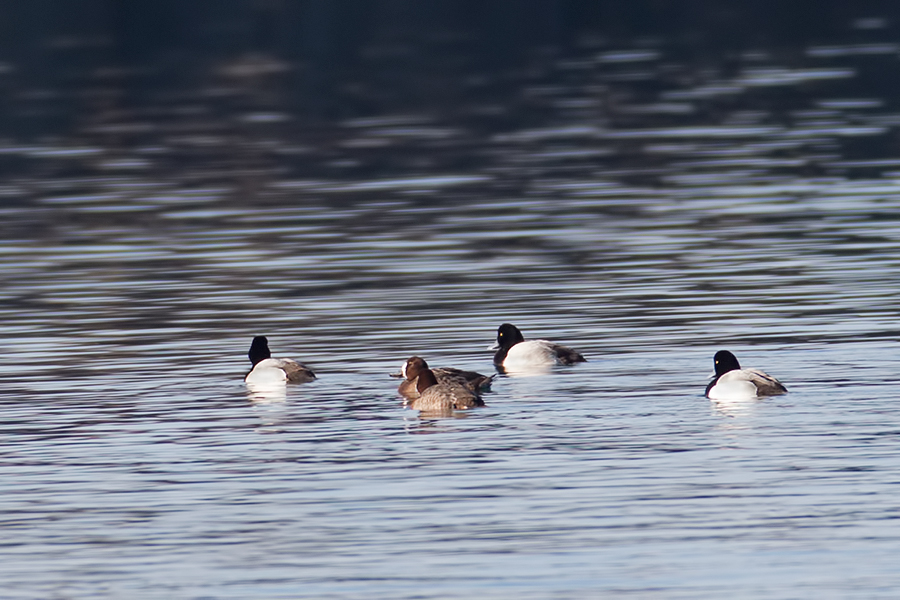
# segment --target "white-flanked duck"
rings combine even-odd
[[[568,365],[586,361],[583,355],[573,349],[545,340],[526,340],[518,328],[512,324],[504,323],[498,329],[496,344],[489,349],[496,350],[493,361],[496,366],[508,372],[513,371],[545,370],[555,365]]]
[[[289,358],[272,358],[266,336],[255,336],[252,342],[248,355],[253,367],[244,380],[249,384],[268,384],[281,382],[302,383],[314,380],[316,376],[312,369]]]
[[[715,376],[706,389],[706,396],[714,400],[732,401],[784,394],[788,390],[780,381],[758,369],[742,369],[736,357],[730,351],[722,350],[714,355]]]

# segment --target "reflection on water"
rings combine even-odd
[[[153,89],[146,100],[93,110],[38,95],[35,108],[73,111],[74,125],[49,136],[0,138],[0,159],[8,168],[0,186],[0,317],[2,436],[0,523],[6,533],[0,569],[6,588],[30,597],[133,596],[164,597],[585,597],[608,593],[673,598],[836,596],[872,598],[897,589],[897,405],[900,157],[893,86],[899,49],[876,14],[826,41],[697,58],[666,37],[626,43],[587,38],[572,52],[538,52],[517,68],[480,64],[459,50],[460,67],[441,74],[448,101],[416,103],[422,79],[376,68],[388,46],[371,46],[372,69],[347,80],[333,101],[360,109],[309,125],[285,92],[305,72],[287,59],[248,56],[175,95]],[[495,328],[506,321],[582,351],[590,362],[528,378],[499,375],[484,408],[437,419],[405,409],[387,372],[413,353],[443,365],[490,373]],[[792,392],[782,397],[736,403],[709,402],[702,396],[713,353],[724,346],[777,374]],[[261,334],[278,337],[278,353],[310,365],[320,378],[305,386],[245,387],[247,340]],[[83,83],[85,93],[119,95],[132,79],[125,75]],[[395,52],[416,51],[399,40]]]
[[[754,398],[752,399],[743,399],[737,400],[733,399],[727,400],[711,400],[710,402],[713,409],[723,415],[731,417],[746,417],[751,416],[760,402],[765,402],[768,398]]]
[[[251,402],[258,404],[278,404],[286,401],[287,397],[287,384],[283,382],[271,382],[267,383],[247,383],[247,395]]]

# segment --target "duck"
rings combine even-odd
[[[447,382],[454,382],[464,386],[476,395],[483,391],[489,390],[495,375],[486,376],[476,372],[447,367],[430,369],[438,383]],[[398,392],[407,399],[414,399],[420,396],[417,386],[417,374],[423,368],[428,368],[427,364],[421,357],[413,356],[402,364],[400,373],[391,373],[390,377],[405,378],[398,388]]]
[[[742,369],[736,357],[730,352],[726,350],[720,350],[714,355],[715,377],[708,385],[706,389],[706,397],[715,400],[739,400],[784,394],[789,390],[777,379],[758,369]]]
[[[245,382],[249,384],[286,383],[303,383],[315,380],[316,376],[312,369],[289,358],[271,358],[271,354],[266,336],[255,336],[252,341],[248,356],[253,366],[251,370],[245,378]]]
[[[459,381],[459,379],[449,378],[439,381],[435,374],[428,366],[424,359],[414,356],[408,360],[404,366],[404,373],[408,380],[415,380],[418,397],[412,399],[407,402],[408,407],[421,412],[442,413],[450,413],[454,410],[465,410],[477,407],[484,406],[484,402],[477,393]]]
[[[507,371],[526,371],[534,369],[546,369],[555,365],[569,365],[586,361],[583,355],[573,349],[545,340],[526,340],[520,330],[515,326],[509,323],[504,323],[498,329],[496,343],[488,349],[496,350],[493,361],[497,368]]]

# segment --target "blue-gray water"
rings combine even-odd
[[[763,48],[718,62],[670,55],[665,41],[586,45],[573,56],[542,55],[512,74],[461,73],[452,111],[432,107],[334,121],[316,130],[288,126],[297,116],[253,95],[251,82],[220,82],[151,109],[112,111],[63,135],[4,140],[0,252],[0,440],[0,596],[22,598],[895,598],[900,587],[900,411],[898,407],[900,240],[900,112],[880,83],[898,76],[900,48],[876,20],[846,24],[846,39],[770,53]],[[413,353],[432,363],[492,372],[489,344],[504,321],[582,350],[589,362],[536,378],[499,377],[483,408],[453,418],[425,419],[404,408],[388,375]],[[722,347],[787,383],[788,396],[718,405],[703,396],[714,352]],[[250,339],[266,334],[276,355],[302,359],[319,373],[318,381],[276,394],[252,394],[243,383]],[[251,72],[281,67],[257,58],[242,65]],[[225,115],[211,107],[223,97],[239,99]]]

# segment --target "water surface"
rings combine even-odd
[[[474,66],[455,80],[453,111],[432,104],[303,126],[288,104],[212,84],[150,106],[109,112],[55,136],[4,140],[0,152],[9,169],[0,186],[0,331],[3,452],[0,456],[0,578],[9,597],[288,598],[583,598],[609,595],[645,598],[895,597],[898,588],[900,432],[897,402],[900,161],[896,146],[900,114],[880,80],[896,78],[900,51],[876,19],[830,43],[693,61],[664,39],[618,45],[599,39],[567,54],[539,53],[518,71]],[[579,349],[590,361],[543,377],[499,377],[483,408],[450,418],[424,418],[403,408],[389,373],[414,353],[440,365],[492,372],[490,344],[500,323],[509,321],[530,337],[549,337]],[[723,404],[702,397],[714,352],[723,347],[783,380],[791,391],[787,396]],[[316,383],[256,394],[242,383],[250,339],[266,334],[275,353],[304,361],[320,374]],[[362,74],[348,89],[375,94]]]

